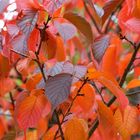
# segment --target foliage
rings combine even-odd
[[[55,140],[59,139],[66,140],[129,140],[139,137],[140,127],[140,40],[140,0],[11,0],[1,0],[0,3],[0,139],[29,140]]]

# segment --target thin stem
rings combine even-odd
[[[14,99],[12,93],[13,92],[9,92],[10,99],[13,107],[13,111],[15,108]]]
[[[121,33],[120,35],[120,39],[124,40],[123,39],[125,40],[134,47],[134,49],[137,47],[136,44],[135,44],[127,38],[125,37],[127,36],[123,36]]]
[[[97,30],[99,34],[103,34],[102,33],[97,24],[95,20],[91,14],[86,4],[85,0],[84,1],[84,6],[87,13],[91,19],[96,28],[96,30]]]
[[[118,6],[116,8],[111,14],[107,22],[104,33],[107,33],[109,29],[109,27],[111,20],[112,17],[122,5],[124,1],[125,0],[122,0]]]
[[[53,112],[55,112],[57,120],[57,123],[60,131],[61,137],[62,140],[66,140],[64,138],[64,134],[61,126],[61,122],[60,122],[58,114],[56,110]]]
[[[47,80],[43,69],[44,67],[44,65],[40,63],[38,55],[36,53],[36,58],[38,59],[35,60],[38,65],[42,75],[45,83],[46,83]]]
[[[93,87],[94,87],[96,91],[100,96],[102,100],[104,103],[105,105],[106,103],[102,95],[103,87],[100,91],[98,88],[96,84],[94,83],[96,82],[93,82],[91,83]]]

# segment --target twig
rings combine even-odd
[[[136,45],[136,44],[131,41],[127,38],[125,37],[127,36],[123,36],[120,32],[120,39],[124,40],[123,39],[125,40],[134,47],[135,50],[137,46]]]
[[[64,138],[64,134],[61,126],[61,122],[60,122],[58,114],[56,110],[53,112],[55,112],[57,120],[57,122],[61,136],[61,139],[64,140],[66,140]]]
[[[122,87],[124,83],[128,73],[130,71],[131,67],[132,66],[134,61],[135,61],[136,56],[140,48],[140,43],[139,43],[134,51],[130,61],[128,65],[127,66],[127,67],[124,72],[119,84],[120,87]],[[99,120],[97,119],[93,126],[91,128],[89,132],[89,139],[91,137],[94,131],[95,131],[99,124]],[[110,106],[115,102],[116,98],[114,95],[107,104],[108,108]]]
[[[36,27],[40,32],[40,37],[41,39],[39,44],[38,49],[36,52],[36,55],[39,55],[41,48],[43,40],[44,42],[46,30],[48,28],[48,24],[51,19],[51,17],[49,15],[47,22],[44,23],[44,28],[42,29],[38,28],[38,25],[36,25]]]
[[[13,93],[9,92],[10,99],[13,107],[13,111],[15,108],[14,99],[12,94]]]
[[[99,94],[101,98],[104,103],[105,105],[106,103],[102,95],[103,87],[100,91],[98,88],[96,84],[94,83],[96,82],[92,82],[91,84],[95,89],[98,94],[99,92]]]
[[[116,8],[111,14],[107,22],[104,33],[107,33],[108,31],[111,20],[112,17],[117,11],[121,6],[123,4],[124,0],[122,0],[118,6]]]
[[[85,9],[87,13],[91,19],[97,30],[99,34],[103,34],[102,33],[97,24],[95,20],[91,14],[86,4],[85,0],[83,1]]]

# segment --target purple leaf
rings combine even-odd
[[[50,101],[54,110],[56,107],[67,99],[69,94],[70,94],[70,92],[72,81],[73,78],[71,74],[62,73],[64,74],[59,74],[53,77],[51,77],[47,80],[45,89],[45,93],[48,98]]]
[[[13,39],[11,43],[13,47],[13,50],[18,53],[22,55],[23,53],[23,55],[27,55],[28,54],[27,41],[27,35],[26,37],[23,33],[23,35],[20,35]]]
[[[140,19],[136,18],[131,18],[125,22],[125,24],[129,30],[133,31],[134,32],[140,33]]]
[[[23,13],[25,16],[19,20],[18,19],[17,25],[19,26],[23,33],[27,35],[28,37],[33,30],[36,24],[38,17],[38,12],[33,10],[24,10]]]
[[[77,31],[74,25],[67,23],[63,23],[61,24],[57,22],[56,21],[55,25],[60,35],[61,35],[65,42],[70,39],[74,37]]]
[[[9,0],[0,0],[0,13],[2,13],[9,4]]]
[[[94,42],[92,46],[92,52],[95,59],[99,62],[101,61],[104,54],[109,45],[110,41],[110,36],[108,35],[100,35],[102,36],[97,37]]]
[[[67,0],[44,0],[43,3],[44,6],[47,12],[52,15],[55,11],[63,5]]]

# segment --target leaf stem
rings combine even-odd
[[[15,108],[14,99],[12,93],[13,92],[9,92],[10,99],[13,107],[13,111]]]
[[[61,137],[62,140],[65,140],[63,131],[61,126],[61,122],[60,122],[58,114],[56,110],[53,112],[55,112],[57,120],[57,123],[60,131]]]

